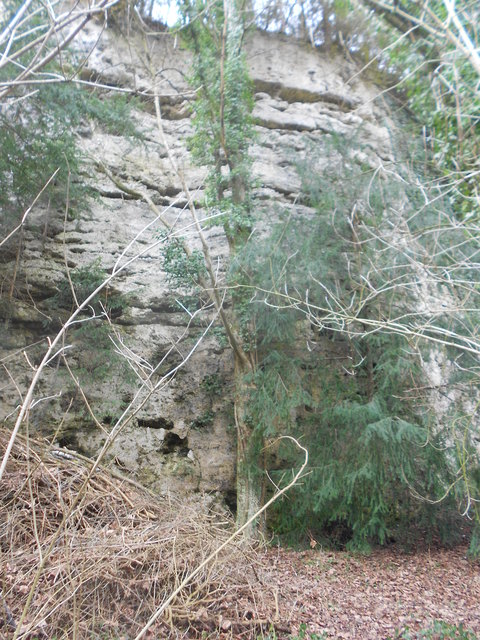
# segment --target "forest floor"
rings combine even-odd
[[[310,639],[325,638],[352,639],[383,639],[408,636],[403,635],[408,628],[414,638],[415,632],[432,628],[435,621],[444,621],[443,632],[427,637],[438,638],[461,637],[448,630],[450,625],[461,626],[474,632],[480,637],[480,565],[467,559],[465,546],[450,550],[438,549],[407,554],[393,548],[377,550],[368,556],[353,555],[346,552],[316,551],[295,552],[280,548],[265,550],[261,556],[261,577],[266,589],[270,589],[279,611],[270,611],[270,619],[279,619],[278,636]],[[303,636],[300,630],[302,623],[306,628]]]
[[[318,640],[326,638],[372,640],[427,638],[433,640],[480,638],[480,563],[468,559],[466,545],[452,549],[426,548],[407,555],[394,546],[373,551],[369,556],[323,550],[319,544],[306,551],[236,542],[217,552],[233,531],[233,521],[223,512],[210,514],[200,504],[156,497],[110,470],[89,471],[92,463],[73,452],[54,450],[42,443],[18,436],[0,486],[0,640],[10,640],[16,632],[19,640],[130,640],[139,633],[147,640]],[[150,629],[144,626],[186,576],[191,578]],[[439,633],[418,634],[422,630],[432,629],[435,622],[444,624]],[[0,429],[0,455],[10,435]],[[450,624],[472,630],[472,635],[457,633]]]

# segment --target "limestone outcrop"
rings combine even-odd
[[[37,403],[29,417],[32,429],[88,456],[96,453],[111,426],[138,389],[138,372],[160,364],[158,377],[189,356],[187,361],[141,408],[109,450],[107,460],[161,492],[194,491],[219,492],[228,498],[234,493],[235,435],[231,404],[232,360],[229,352],[210,331],[195,350],[191,350],[212,314],[194,316],[192,308],[188,313],[162,267],[161,226],[148,204],[133,193],[144,192],[172,223],[180,228],[190,223],[184,187],[171,162],[172,155],[194,199],[201,201],[204,170],[192,164],[187,144],[191,131],[188,108],[195,94],[187,82],[190,54],[168,34],[151,35],[151,56],[147,64],[140,35],[126,39],[91,22],[76,41],[79,58],[86,57],[81,79],[135,92],[141,103],[131,114],[144,139],[140,140],[109,134],[88,122],[78,133],[86,159],[86,179],[96,195],[73,219],[40,206],[28,217],[18,264],[15,252],[4,251],[0,264],[3,292],[0,332],[1,357],[5,367],[0,395],[2,414],[11,416],[49,337],[58,329],[68,310],[55,302],[65,288],[67,268],[72,271],[96,268],[109,272],[141,251],[141,255],[112,281],[108,296],[121,296],[126,304],[112,315],[110,331],[116,346],[108,351],[109,337],[98,330],[93,344],[82,342],[77,331],[67,335],[67,362],[83,386],[99,423],[94,422],[63,360],[52,363],[36,392]],[[256,93],[254,114],[256,137],[252,152],[257,201],[261,207],[276,205],[302,215],[310,212],[297,202],[301,185],[296,165],[307,156],[312,145],[320,148],[323,140],[332,135],[359,142],[348,161],[374,168],[393,159],[388,111],[374,100],[378,90],[361,80],[354,65],[339,55],[332,57],[288,37],[257,32],[248,37],[247,58]],[[221,272],[226,249],[219,230],[212,226],[206,231]],[[164,140],[159,133],[152,103],[152,79],[156,79],[163,118]],[[15,271],[15,294],[10,300],[6,294]],[[131,196],[111,180],[112,175],[131,189]],[[129,368],[124,355],[128,354],[134,367]],[[320,159],[313,170],[323,171]],[[112,362],[101,361],[110,352]],[[195,331],[186,331],[190,321]],[[102,366],[108,373],[102,379]]]

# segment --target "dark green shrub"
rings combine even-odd
[[[211,427],[213,423],[214,415],[213,411],[207,410],[200,415],[192,421],[191,426],[194,429],[200,429],[198,430],[205,429]]]
[[[249,404],[252,422],[265,434],[292,433],[308,448],[310,463],[306,476],[274,510],[269,522],[277,534],[298,542],[302,531],[353,549],[368,551],[372,543],[384,544],[394,539],[408,545],[416,536],[427,540],[444,533],[451,536],[455,528],[442,526],[455,515],[455,501],[451,495],[435,508],[422,498],[437,500],[454,480],[452,449],[447,451],[443,434],[432,431],[429,414],[415,390],[426,383],[420,355],[402,336],[387,332],[365,331],[369,321],[383,318],[393,309],[395,314],[409,313],[411,302],[404,286],[393,287],[388,284],[412,280],[413,276],[399,256],[374,252],[383,247],[372,240],[383,229],[385,209],[402,195],[398,182],[369,185],[372,176],[344,160],[354,147],[354,140],[338,141],[333,138],[328,142],[322,141],[322,160],[331,153],[331,162],[320,172],[315,172],[316,153],[313,149],[308,162],[299,169],[303,182],[303,201],[316,211],[310,217],[285,214],[282,223],[273,226],[270,241],[246,261],[257,268],[255,276],[262,290],[272,292],[266,296],[268,306],[258,304],[254,323],[257,330],[259,367]],[[350,308],[359,300],[359,320],[349,326],[334,319],[322,326],[322,312],[318,312],[311,327],[281,293],[286,290],[296,292],[308,291],[309,303],[328,310],[328,306]],[[295,462],[282,447],[269,469],[277,485],[291,477]],[[360,302],[374,290],[378,292],[367,305]],[[426,222],[435,213],[425,211]],[[368,286],[362,276],[368,272]]]
[[[106,280],[107,274],[101,266],[100,257],[88,265],[74,269],[70,273],[70,277],[78,303],[81,303]],[[128,301],[126,297],[113,291],[107,285],[91,302],[89,307],[94,309],[96,313],[102,313],[104,309],[110,315],[119,316],[128,305]],[[58,293],[50,299],[50,305],[71,311],[75,308],[75,303],[70,282],[67,277],[57,285]],[[86,313],[91,313],[87,308]]]
[[[215,373],[205,376],[201,383],[201,386],[207,395],[212,398],[219,396],[222,392],[224,385],[224,383],[221,377],[218,373]]]

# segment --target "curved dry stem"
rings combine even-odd
[[[195,570],[188,574],[154,614],[143,628],[137,635],[134,640],[140,640],[160,616],[162,616],[169,606],[180,593],[208,564],[214,560],[221,551],[229,545],[243,532],[280,497],[296,484],[302,475],[308,463],[308,450],[299,443],[296,439],[291,436],[282,436],[276,440],[289,439],[304,453],[304,461],[298,472],[287,486],[276,492],[268,502],[264,505],[223,543],[208,556],[204,561],[199,564]]]

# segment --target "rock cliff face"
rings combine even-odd
[[[87,58],[81,78],[101,84],[136,90],[141,106],[131,114],[144,137],[141,141],[108,134],[88,122],[79,134],[87,162],[87,179],[97,196],[72,220],[62,212],[39,208],[32,212],[25,229],[21,254],[4,252],[0,267],[5,293],[15,271],[15,296],[11,303],[2,305],[1,358],[6,367],[0,397],[5,415],[12,413],[44,349],[46,336],[54,334],[67,310],[55,307],[61,291],[65,291],[67,264],[72,273],[101,268],[107,272],[140,252],[140,256],[111,281],[110,298],[123,294],[124,308],[118,308],[108,332],[114,337],[116,348],[109,348],[109,337],[97,327],[89,342],[82,341],[78,328],[67,335],[67,362],[82,384],[99,424],[94,421],[63,361],[52,363],[36,393],[38,403],[29,414],[30,425],[64,445],[90,456],[99,449],[114,421],[137,391],[139,379],[160,362],[158,373],[164,373],[192,354],[167,384],[162,384],[118,436],[108,453],[109,460],[159,491],[209,491],[234,496],[235,438],[231,405],[232,360],[229,352],[210,333],[192,353],[192,348],[212,315],[188,315],[162,268],[159,234],[161,226],[149,206],[132,192],[145,192],[171,223],[181,228],[190,223],[184,188],[171,163],[172,156],[190,191],[200,202],[204,170],[192,164],[186,144],[190,135],[189,104],[195,94],[187,83],[190,55],[168,34],[152,34],[148,59],[140,36],[122,37],[91,22],[77,41],[78,56]],[[273,211],[275,206],[292,211],[294,215],[310,214],[306,206],[298,204],[300,181],[296,167],[314,145],[318,150],[330,136],[357,140],[356,151],[334,161],[357,163],[373,168],[392,159],[389,116],[373,99],[379,91],[358,78],[355,67],[341,57],[330,57],[287,37],[255,32],[245,47],[256,94],[254,113],[257,135],[252,150],[257,206]],[[226,248],[217,228],[206,231],[221,272]],[[157,85],[163,117],[164,140],[159,133],[152,103],[153,77]],[[132,189],[130,196],[110,178],[112,174]],[[326,157],[313,168],[319,172],[332,158]],[[106,365],[109,375],[101,375]]]

